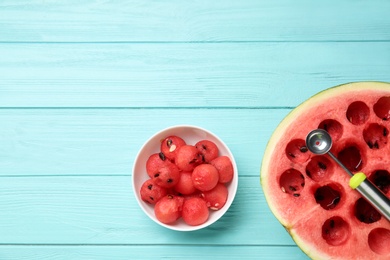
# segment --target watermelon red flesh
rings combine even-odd
[[[270,209],[305,253],[316,259],[390,259],[390,223],[383,217],[378,216],[376,211],[364,206],[354,207],[361,195],[349,187],[349,176],[326,155],[317,156],[307,151],[304,140],[310,131],[319,127],[328,130],[334,141],[331,151],[354,172],[363,171],[372,181],[375,177],[378,185],[390,198],[390,140],[388,136],[390,125],[390,84],[374,82],[361,82],[348,84],[329,89],[314,96],[293,110],[278,126],[267,145],[261,168],[261,184]]]

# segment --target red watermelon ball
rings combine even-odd
[[[155,184],[153,180],[149,179],[145,181],[141,187],[140,191],[141,199],[146,202],[151,204],[155,204],[156,203],[163,197],[167,195],[167,189],[166,189]]]
[[[155,205],[155,206],[154,210],[156,218],[161,222],[167,224],[171,224],[181,217],[181,213],[184,200],[183,197],[171,195],[167,195],[159,200]]]
[[[146,171],[150,178],[153,178],[155,174],[159,172],[160,168],[166,165],[171,163],[170,161],[166,159],[165,155],[162,153],[155,153],[150,156],[149,157],[146,163]]]
[[[219,179],[219,175],[217,170],[213,165],[209,164],[201,164],[195,168],[192,174],[192,180],[195,187],[197,189],[201,191],[207,191],[213,189],[217,184]]]
[[[178,149],[175,159],[175,163],[181,171],[193,171],[196,166],[200,164],[202,160],[201,156],[195,146],[191,145],[184,145]]]
[[[172,163],[170,163],[160,168],[158,172],[154,174],[153,179],[154,183],[162,187],[167,188],[173,188],[178,182],[180,178],[180,172],[176,165]]]
[[[180,147],[186,145],[186,143],[182,138],[175,135],[173,135],[165,138],[164,139],[161,143],[160,149],[161,151],[165,156],[167,158],[172,161],[174,160],[178,150]]]
[[[180,178],[177,184],[175,185],[174,190],[179,193],[183,195],[188,195],[193,194],[196,190],[196,189],[193,184],[192,179],[192,172],[182,172],[180,176]]]
[[[219,151],[219,150],[216,144],[213,142],[209,140],[201,140],[196,143],[195,146],[198,150],[202,156],[203,162],[209,163],[209,162],[218,157]]]
[[[200,225],[204,223],[208,220],[209,216],[209,210],[208,208],[205,200],[201,198],[194,197],[188,199],[184,201],[182,211],[182,217],[185,223],[189,225],[194,226]]]
[[[218,210],[222,208],[225,204],[227,200],[228,196],[228,190],[226,186],[224,184],[218,183],[215,188],[209,191],[206,191],[202,192],[202,196],[206,202],[208,207],[213,210]]]
[[[217,170],[219,174],[219,182],[222,183],[227,183],[231,181],[233,179],[234,171],[232,163],[229,157],[227,156],[220,156],[210,162],[210,164],[214,166]]]

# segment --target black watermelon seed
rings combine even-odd
[[[308,150],[308,148],[306,146],[302,146],[301,148],[300,146],[300,150],[302,153],[306,153]]]
[[[333,228],[334,228],[335,224],[334,220],[330,220],[330,227]]]
[[[292,186],[291,186],[289,186],[289,190],[294,191],[298,190],[294,187]]]
[[[325,170],[327,167],[324,163],[320,162],[318,162],[319,169],[320,168]]]
[[[189,163],[190,164],[192,164],[196,162],[197,160],[197,158],[192,159]]]
[[[295,158],[295,155],[290,152],[290,153],[287,154],[293,158]]]
[[[325,131],[328,131],[328,126],[329,125],[325,124],[324,123],[323,128]]]
[[[165,161],[166,157],[165,156],[161,151],[159,154],[160,159],[164,161]]]

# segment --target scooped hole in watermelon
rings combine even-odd
[[[379,149],[384,147],[387,143],[388,129],[385,127],[381,125],[374,123],[368,126],[363,132],[363,137],[370,149]]]
[[[355,206],[355,215],[358,220],[363,223],[370,224],[379,221],[381,218],[381,214],[370,204],[364,199],[360,198],[356,201]]]
[[[314,194],[314,197],[316,201],[323,209],[327,210],[331,210],[335,208],[340,203],[342,196],[344,192],[342,188],[339,184],[333,183],[331,183],[317,188]]]
[[[330,160],[323,156],[314,156],[316,157],[312,157],[306,167],[306,175],[313,180],[317,182],[329,179],[331,176],[333,172],[333,165],[330,161]]]
[[[386,170],[376,170],[370,175],[369,180],[372,182],[381,190],[386,194],[390,193],[390,173]]]
[[[283,192],[294,196],[295,197],[299,197],[300,195],[301,190],[304,188],[305,184],[305,179],[302,173],[299,171],[295,169],[289,169],[285,171],[284,171],[280,177],[279,184],[282,191]]]
[[[373,108],[375,115],[380,118],[383,120],[389,120],[390,118],[390,97],[382,97],[374,104]]]
[[[363,124],[368,120],[370,112],[369,108],[364,102],[360,101],[356,101],[356,102],[351,103],[348,108],[346,114],[347,119],[353,124],[355,125],[359,125]]]
[[[337,157],[344,165],[344,166],[352,172],[356,172],[361,170],[363,163],[363,162],[359,147],[358,149],[356,145],[351,145],[344,148],[344,149],[339,152]]]
[[[385,228],[376,228],[371,231],[368,236],[368,243],[371,250],[380,255],[385,255],[390,254],[390,230]]]
[[[330,136],[331,136],[333,141],[336,141],[340,139],[343,133],[343,127],[338,121],[331,119],[326,119],[319,124],[318,128],[322,129],[328,132]]]
[[[350,226],[342,217],[338,216],[335,216],[330,218],[325,221],[322,227],[322,238],[330,245],[334,246],[338,246],[343,244],[347,241],[350,236]]]
[[[292,162],[297,163],[302,163],[306,162],[309,158],[310,156],[310,152],[309,154],[308,149],[304,140],[302,139],[294,139],[287,144],[285,151],[287,156]]]

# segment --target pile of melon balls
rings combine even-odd
[[[220,210],[225,204],[228,197],[228,191],[226,184],[232,181],[234,173],[232,162],[228,156],[220,156],[218,147],[215,143],[209,140],[200,140],[195,145],[187,144],[180,136],[172,135],[165,138],[161,141],[160,152],[150,155],[146,163],[146,172],[150,178],[145,181],[141,187],[140,192],[141,197],[144,202],[154,205],[154,212],[157,219],[164,224],[174,224],[178,219],[182,218],[186,224],[193,226],[201,225],[207,221],[211,210]]]

